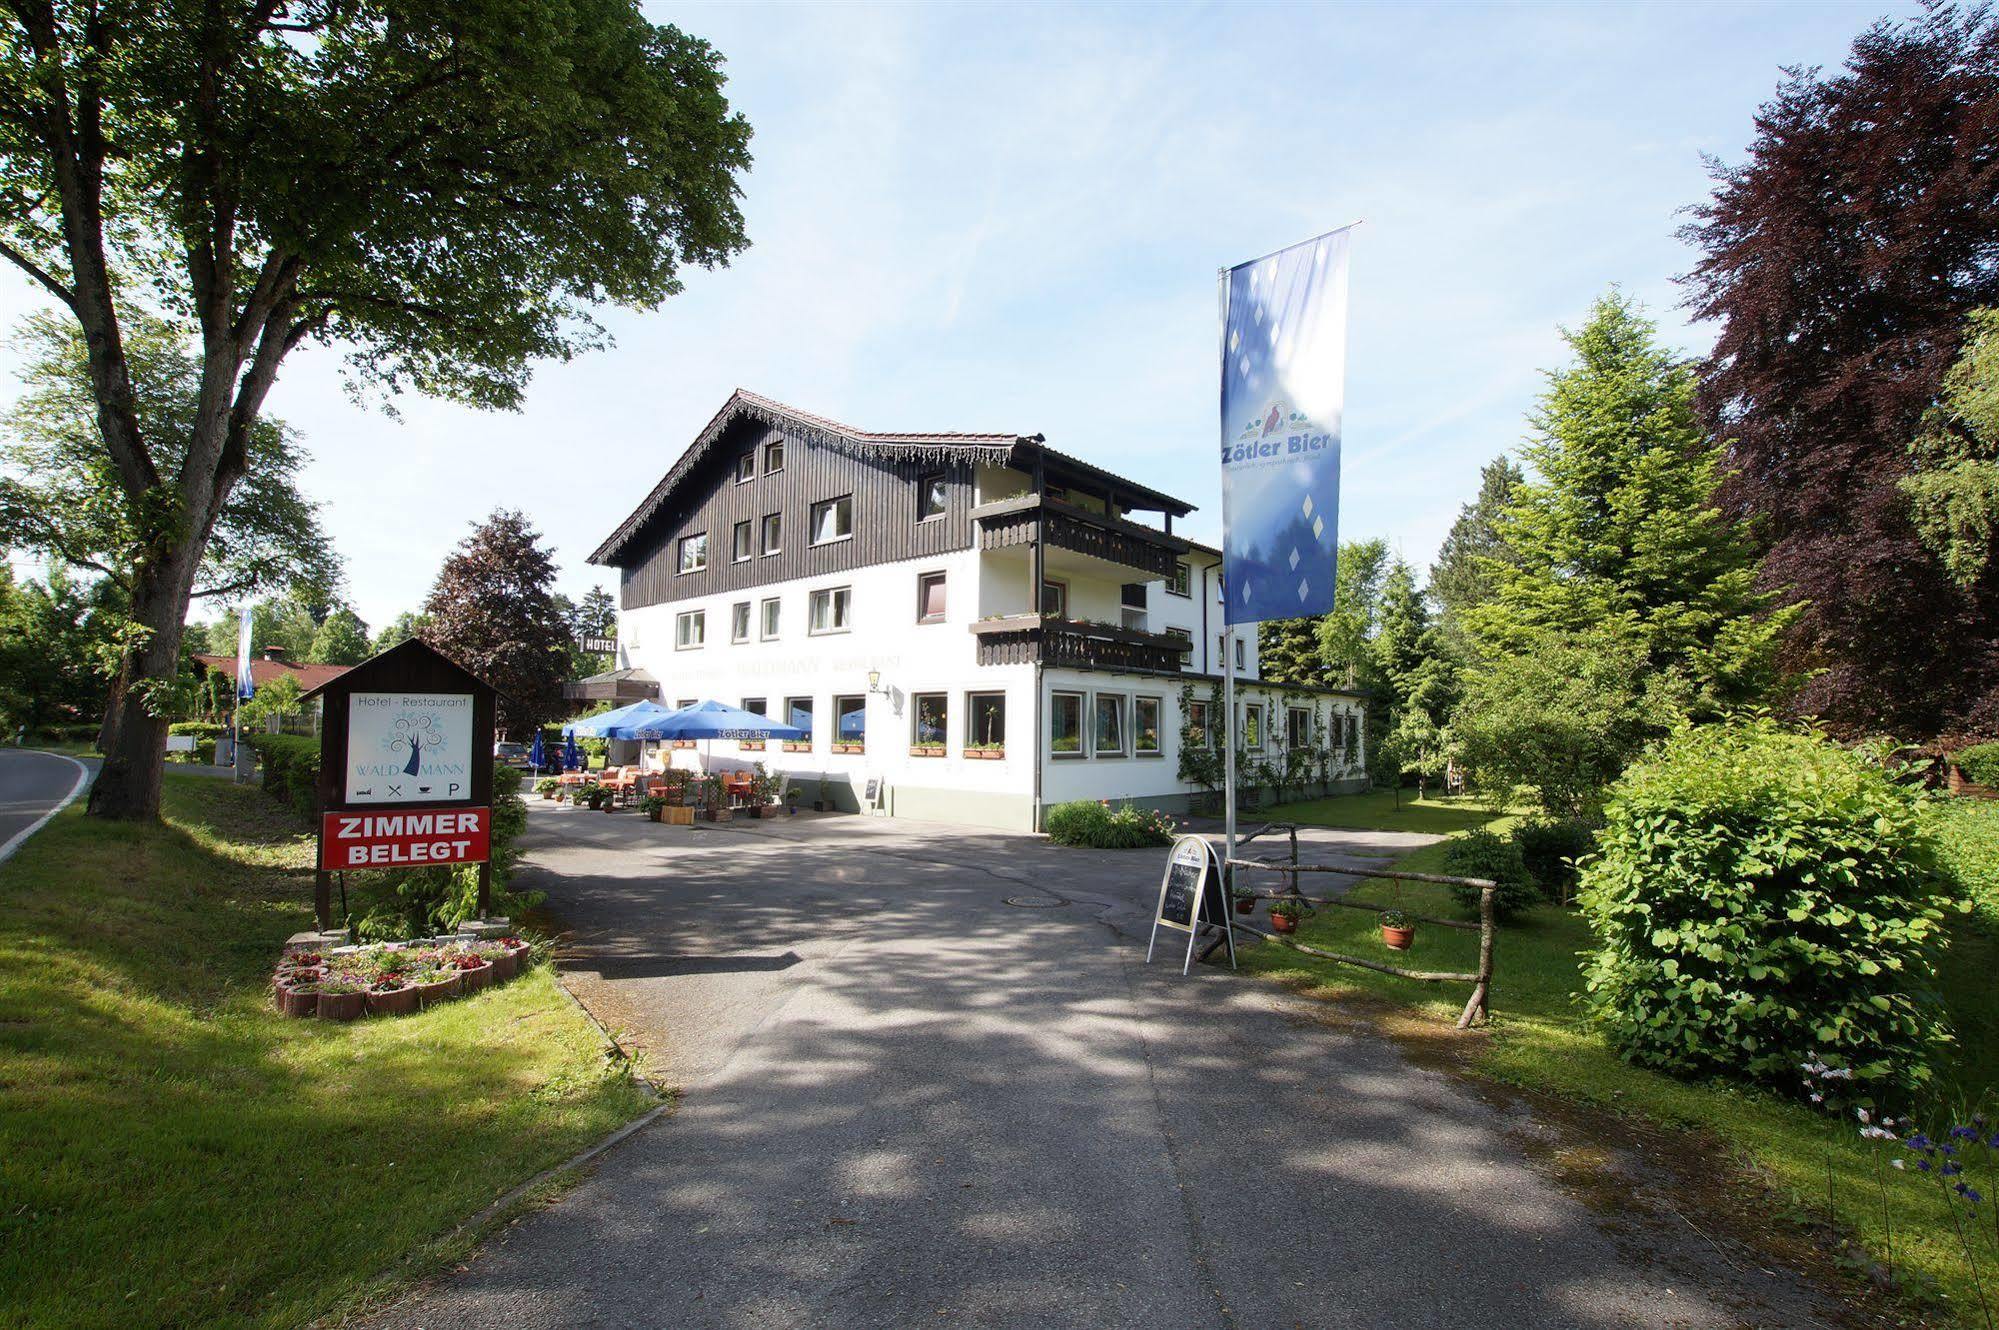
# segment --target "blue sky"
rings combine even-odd
[[[689,273],[686,293],[651,315],[609,314],[614,349],[539,371],[524,413],[497,416],[411,399],[396,421],[346,399],[334,351],[295,356],[271,398],[316,455],[306,479],[348,564],[349,597],[372,626],[421,601],[446,551],[495,505],[526,508],[556,549],[568,593],[615,579],[583,561],[737,385],[867,428],[1040,431],[1056,446],[1198,503],[1189,534],[1218,538],[1216,269],[1355,219],[1341,535],[1383,535],[1419,566],[1430,559],[1485,460],[1517,444],[1542,370],[1560,362],[1558,331],[1613,281],[1648,302],[1675,344],[1698,351],[1710,334],[1687,326],[1672,279],[1691,265],[1678,211],[1706,193],[1702,153],[1739,159],[1784,64],[1835,64],[1868,21],[1916,7],[1874,3],[1473,6],[652,6],[653,16],[709,38],[728,57],[729,95],[757,130],[743,200],[752,247],[731,269]],[[420,526],[399,501],[413,473],[431,476]],[[0,315],[11,322],[33,297],[17,282],[0,289]]]

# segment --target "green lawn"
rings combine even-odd
[[[1591,946],[1591,933],[1575,913],[1545,905],[1502,931],[1497,942],[1490,1036],[1465,1036],[1466,1066],[1501,1082],[1675,1128],[1693,1128],[1692,1147],[1707,1149],[1773,1187],[1800,1217],[1822,1214],[1826,1191],[1825,1120],[1799,1105],[1738,1088],[1685,1082],[1625,1064],[1581,1022],[1571,996],[1580,986],[1577,954]],[[1938,981],[1959,1039],[1926,1126],[1940,1128],[1946,1112],[1966,1103],[1990,1101],[1999,1073],[1999,943],[1971,917],[1956,929]],[[1394,1006],[1437,1022],[1454,1021],[1467,995],[1466,985],[1428,985],[1329,962],[1263,943],[1244,951],[1243,966],[1331,1000]],[[1933,1282],[1961,1324],[1984,1326],[1953,1227],[1938,1197],[1899,1178],[1888,1209],[1897,1269]],[[1853,1131],[1842,1127],[1833,1160],[1837,1220],[1879,1256],[1887,1251],[1873,1159]],[[1360,910],[1323,909],[1303,923],[1298,940],[1333,951],[1385,961],[1396,959],[1380,940],[1377,918]],[[1420,926],[1408,964],[1439,970],[1475,970],[1476,933]],[[1460,914],[1444,887],[1378,879],[1357,887],[1356,897],[1449,918]],[[1345,814],[1336,807],[1312,818],[1329,825],[1394,826],[1395,813],[1375,807]],[[1417,871],[1443,871],[1443,843],[1407,855],[1396,866]],[[1999,1233],[1988,1214],[1980,1240],[1989,1273],[1999,1262]],[[1999,1178],[1979,1177],[1974,1182],[1989,1196],[1999,1195]],[[1295,819],[1313,804],[1277,809],[1271,816]]]
[[[1332,827],[1415,832],[1447,835],[1481,825],[1498,816],[1491,807],[1466,797],[1447,798],[1434,796],[1419,799],[1406,790],[1398,798],[1393,791],[1376,790],[1361,794],[1282,804],[1243,817],[1246,826],[1265,821],[1284,821]]]
[[[0,1240],[0,1326],[296,1325],[329,1312],[397,1270],[419,1271],[449,1248],[449,1231],[516,1184],[581,1149],[651,1105],[541,965],[505,987],[413,1017],[343,1026],[278,1018],[263,985],[284,937],[309,923],[311,845],[287,811],[256,790],[200,777],[168,775],[165,826],[105,825],[66,810],[0,869]]]

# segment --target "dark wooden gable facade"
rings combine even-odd
[[[627,609],[712,595],[884,563],[931,557],[973,545],[974,467],[983,458],[1004,462],[1012,440],[975,443],[877,442],[831,436],[824,430],[736,411],[711,438],[696,442],[705,453],[666,483],[591,560],[620,568],[621,607]],[[851,536],[819,546],[811,543],[810,516],[814,504],[844,496],[852,498]],[[921,480],[936,473],[947,482],[943,515],[919,521]],[[698,572],[678,572],[681,538],[702,533],[707,536],[707,565]],[[763,518],[780,514],[782,546],[774,555],[761,553]],[[752,555],[741,562],[734,558],[734,527],[748,522]],[[766,469],[767,444],[784,440],[784,466],[773,473]],[[739,482],[737,467],[744,456],[754,457],[754,475]]]

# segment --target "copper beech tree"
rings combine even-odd
[[[0,0],[0,255],[35,281],[83,333],[104,459],[143,534],[129,572],[132,639],[112,688],[105,763],[89,800],[93,815],[156,817],[166,728],[154,693],[175,671],[191,589],[219,514],[252,463],[251,436],[287,355],[310,340],[342,348],[356,384],[386,396],[410,389],[496,409],[518,405],[534,360],[565,358],[603,341],[589,309],[603,303],[650,309],[677,291],[683,265],[720,265],[745,246],[736,180],[748,164],[748,125],[726,105],[719,56],[703,41],[646,20],[629,0],[425,0]],[[183,324],[200,357],[199,404],[180,439],[155,438],[137,399],[126,347],[128,318],[145,308]]]

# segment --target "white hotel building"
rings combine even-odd
[[[668,706],[712,698],[807,729],[804,743],[710,743],[710,768],[764,763],[842,808],[857,808],[874,781],[877,809],[900,816],[1019,829],[1038,828],[1042,808],[1074,799],[1123,799],[1180,812],[1204,787],[1180,777],[1182,744],[1219,745],[1222,652],[1237,663],[1237,728],[1249,753],[1273,765],[1308,766],[1342,790],[1364,785],[1363,696],[1259,683],[1255,630],[1227,634],[1221,621],[1219,552],[1172,534],[1192,506],[1049,448],[1039,435],[866,433],[738,390],[590,561],[619,569],[618,666],[655,681]]]

